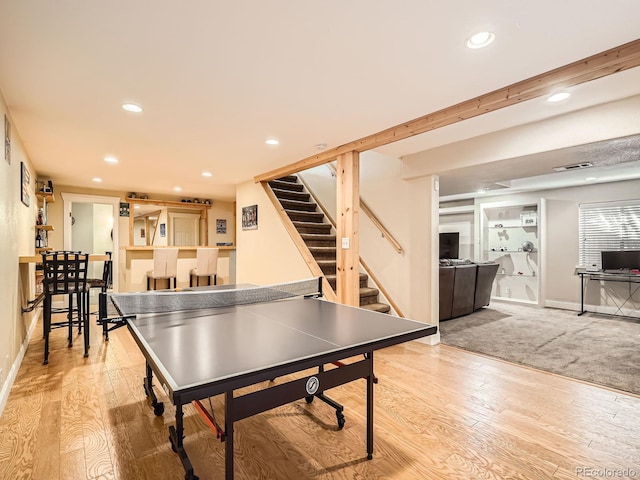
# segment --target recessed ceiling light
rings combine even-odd
[[[106,156],[104,159],[105,162],[111,164],[116,164],[118,163],[118,159],[116,157],[112,156]]]
[[[319,143],[315,145],[315,148],[318,150],[323,150],[327,148],[327,144],[325,143]]]
[[[279,145],[279,141],[277,139],[273,138],[268,138],[265,143],[269,145]]]
[[[467,41],[467,47],[474,49],[482,48],[489,45],[495,40],[495,36],[492,32],[482,31],[484,32],[479,32],[471,36]]]
[[[126,103],[122,105],[122,108],[130,112],[139,113],[143,111],[142,107],[138,105],[131,103]]]
[[[565,100],[570,97],[570,93],[566,92],[559,92],[554,94],[553,94],[547,98],[548,103],[549,102],[559,102]]]
[[[208,171],[203,171],[202,174],[203,177],[212,177],[212,173]]]
[[[177,186],[172,189],[177,192],[178,192],[182,191],[181,187]]]
[[[585,181],[594,181],[598,179],[595,177],[587,177],[586,176]]]
[[[102,179],[98,177],[95,177],[91,180],[96,183],[101,183],[102,181]]]

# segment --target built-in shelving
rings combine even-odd
[[[539,209],[537,203],[527,204],[499,203],[501,204],[483,204],[480,209],[481,221],[481,248],[483,260],[497,262],[499,266],[492,290],[492,298],[535,304],[539,302],[540,260],[539,252],[540,246],[538,227],[538,215]]]

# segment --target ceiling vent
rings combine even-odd
[[[593,167],[593,164],[590,162],[583,162],[575,164],[574,164],[556,167],[553,168],[554,171],[558,172],[575,170]]]

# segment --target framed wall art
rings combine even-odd
[[[251,205],[253,206],[242,207],[242,230],[254,230],[258,228],[258,222],[257,205]]]
[[[24,162],[21,162],[21,200],[24,205],[30,206],[30,174]]]
[[[11,163],[11,132],[10,134],[11,125],[5,113],[4,118],[4,154],[6,162],[10,165]]]

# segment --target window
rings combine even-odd
[[[579,208],[579,262],[581,266],[595,266],[601,269],[601,251],[640,250],[640,200],[631,200],[616,202],[581,204]]]

